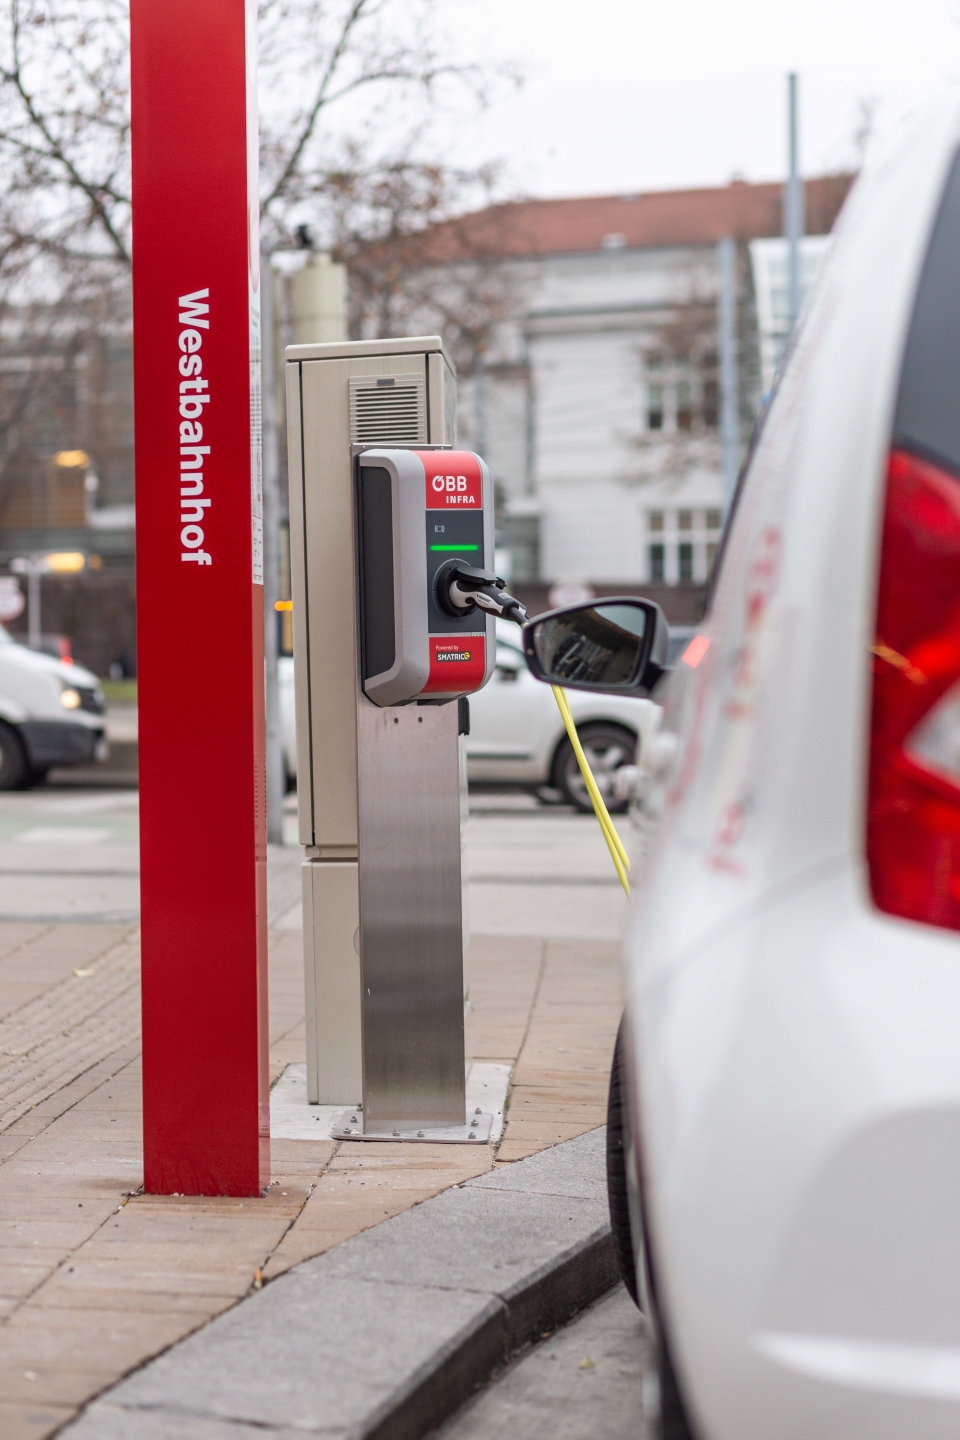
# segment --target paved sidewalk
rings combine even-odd
[[[521,1158],[603,1124],[610,1052],[620,1010],[617,946],[614,942],[482,936],[472,943],[475,1058],[514,1065],[514,1080],[504,1136],[495,1155],[490,1149],[276,1140],[273,1144],[273,1182],[263,1200],[160,1198],[140,1195],[139,980],[137,930],[123,925],[0,923],[0,1433],[8,1440],[49,1435],[86,1400],[288,1268],[490,1167]],[[303,1061],[301,936],[295,930],[271,934],[271,1079],[291,1061]]]
[[[5,1440],[50,1435],[93,1396],[282,1273],[462,1182],[582,1134],[604,1123],[609,1060],[620,1009],[617,935],[623,906],[593,819],[542,807],[525,794],[471,796],[470,856],[472,941],[473,1057],[514,1068],[504,1136],[496,1149],[274,1139],[270,1192],[260,1200],[161,1198],[140,1195],[138,867],[136,791],[42,791],[0,796],[0,1432]],[[271,1082],[304,1055],[302,959],[298,909],[300,851],[291,846],[270,848]]]

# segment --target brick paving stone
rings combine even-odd
[[[568,1123],[548,1122],[511,1122],[505,1142],[528,1146],[527,1153],[534,1153],[538,1150],[560,1143],[597,1128],[595,1120]]]
[[[115,1201],[111,1204],[108,1198],[79,1201],[72,1197],[56,1195],[38,1195],[31,1199],[29,1210],[29,1220],[72,1221],[78,1217],[88,1219],[94,1216],[100,1221],[115,1208]],[[24,1217],[25,1207],[21,1196],[0,1191],[0,1222],[19,1221]]]
[[[6,1401],[23,1403],[37,1403],[75,1406],[82,1403],[90,1393],[102,1389],[110,1380],[110,1372],[85,1369],[46,1368],[38,1362],[32,1369],[13,1362],[5,1356],[0,1368],[0,1392]]]
[[[3,1338],[3,1362],[12,1368],[19,1364],[34,1370],[95,1372],[108,1377],[124,1371],[141,1362],[144,1355],[166,1347],[196,1326],[184,1322],[183,1316],[167,1311],[97,1311],[94,1324],[85,1312],[74,1310],[38,1308],[26,1304],[5,1322]]]
[[[63,1425],[75,1412],[76,1406],[58,1407],[38,1402],[23,1403],[0,1401],[0,1432],[5,1440],[41,1440]]]
[[[139,952],[131,941],[136,933],[116,927],[89,927],[104,935],[85,936],[81,945],[72,931],[88,927],[60,926],[55,929],[68,931],[63,943],[71,969],[33,997],[0,1017],[0,1130],[4,1130],[88,1068],[121,1047],[136,1028],[139,1012]],[[15,952],[3,965],[8,970],[14,957],[40,969],[39,951],[51,943],[50,929]],[[97,938],[106,942],[99,954],[93,949]]]
[[[29,999],[43,997],[56,982],[94,978],[89,976],[73,976],[74,969],[94,968],[113,943],[134,933],[129,926],[79,925],[30,926],[35,932],[9,948],[0,961],[0,1016],[5,1018]],[[10,922],[2,922],[4,934],[13,927]]]
[[[128,1295],[146,1297],[144,1309],[155,1310],[158,1296],[238,1298],[250,1288],[256,1268],[221,1250],[199,1256],[194,1253],[184,1257],[181,1264],[172,1263],[174,1258],[164,1249],[160,1254],[131,1252],[110,1256],[73,1255],[30,1299],[31,1304],[42,1304],[47,1284],[58,1284],[61,1275],[76,1278],[82,1285],[101,1290],[126,1287]]]
[[[40,1247],[50,1251],[73,1250],[83,1243],[98,1226],[99,1222],[91,1216],[88,1221],[82,1217],[74,1223],[47,1219],[38,1219],[31,1215],[27,1218],[0,1220],[0,1253],[8,1253],[18,1247]]]
[[[55,1264],[53,1260],[31,1264],[13,1262],[9,1263],[0,1256],[0,1296],[5,1300],[21,1301],[37,1289],[51,1272]]]
[[[6,1401],[22,1404],[67,1405],[81,1405],[92,1391],[102,1390],[109,1382],[109,1374],[88,1369],[46,1369],[41,1366],[34,1369],[25,1369],[20,1365],[0,1365],[0,1393]],[[6,1431],[2,1432],[6,1440]]]
[[[93,1278],[87,1269],[67,1274],[63,1266],[31,1298],[31,1305],[37,1309],[54,1308],[81,1310],[85,1312],[114,1311],[165,1311],[175,1314],[207,1318],[234,1303],[233,1291],[223,1295],[165,1290],[149,1291],[142,1288],[133,1291],[104,1284],[90,1283]],[[91,1323],[96,1324],[96,1315],[91,1315]]]
[[[29,941],[51,928],[49,922],[5,922],[0,937],[0,965],[11,954],[18,950]]]

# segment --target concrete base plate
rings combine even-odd
[[[494,1116],[475,1107],[469,1122],[461,1126],[421,1129],[394,1129],[387,1131],[365,1131],[363,1127],[363,1116],[359,1106],[344,1112],[339,1123],[333,1127],[332,1138],[357,1140],[457,1144],[484,1144],[489,1143]]]
[[[271,1092],[271,1136],[278,1139],[330,1140],[334,1138],[334,1127],[341,1125],[345,1105],[310,1105],[307,1101],[306,1065],[302,1062],[294,1062],[287,1065]],[[478,1108],[493,1115],[489,1139],[494,1143],[501,1138],[504,1121],[504,1110],[512,1068],[504,1064],[473,1062],[466,1069],[466,1098],[467,1112],[472,1115]],[[359,1110],[352,1110],[350,1115],[359,1114]]]

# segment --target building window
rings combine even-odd
[[[693,527],[693,512],[689,510],[681,510],[677,512],[677,519],[678,529],[682,531],[690,531]]]
[[[719,394],[717,382],[713,379],[706,379],[703,385],[702,405],[703,421],[706,427],[716,428],[719,422]]]
[[[706,546],[706,555],[707,579],[709,579],[712,573],[718,551],[718,544],[714,542],[708,542]]]
[[[651,581],[663,581],[665,577],[665,546],[661,543],[654,543],[649,546],[649,569]]]
[[[650,511],[648,514],[648,529],[652,532],[662,532],[664,529],[664,511]]]
[[[720,402],[718,378],[718,356],[715,352],[709,351],[702,355],[700,364],[701,386],[701,415],[704,426],[715,429],[719,423]]]
[[[646,426],[649,431],[658,431],[663,429],[664,421],[664,408],[663,387],[659,385],[648,384],[646,392]]]
[[[705,528],[709,531],[718,531],[721,527],[721,512],[717,509],[708,509],[705,515]]]
[[[693,421],[692,389],[689,380],[680,380],[676,387],[676,425],[678,430],[687,431],[691,430]]]
[[[681,542],[678,547],[678,566],[680,582],[688,582],[693,580],[694,566],[694,548],[691,542]]]

